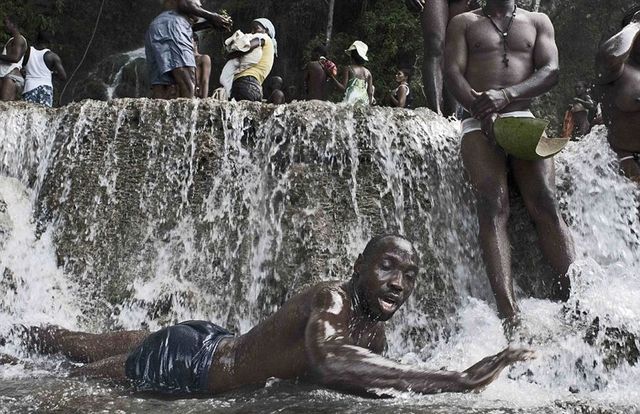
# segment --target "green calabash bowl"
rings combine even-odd
[[[520,159],[535,161],[543,158],[536,151],[541,138],[549,122],[543,119],[527,118],[506,117],[497,119],[494,124],[494,133],[496,141],[508,154]]]

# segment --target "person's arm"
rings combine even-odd
[[[387,359],[368,349],[355,345],[351,339],[349,311],[346,307],[348,302],[344,292],[326,290],[318,295],[313,306],[316,310],[312,315],[306,329],[305,340],[307,355],[317,377],[321,383],[327,386],[356,393],[369,393],[390,388],[401,391],[411,391],[425,394],[443,392],[467,392],[484,387],[494,380],[505,367],[517,361],[528,359],[532,355],[530,351],[508,349],[494,356],[484,359],[463,372],[445,371],[425,371]],[[384,331],[380,327],[380,334],[373,339],[372,347],[378,352],[382,352],[384,343]]]
[[[67,75],[65,70],[62,64],[62,62],[59,56],[53,52],[50,51],[45,54],[44,59],[47,66],[52,72],[58,80],[63,81],[67,81]]]
[[[401,85],[398,89],[398,97],[396,100],[395,96],[391,95],[391,100],[395,107],[403,108],[407,105],[406,104],[407,93],[409,89],[406,85]]]
[[[199,0],[178,0],[177,5],[177,10],[184,14],[204,18],[208,23],[204,25],[200,23],[194,25],[193,27],[195,31],[203,29],[210,26],[223,30],[227,30],[231,29],[233,22],[229,16],[224,16],[210,12],[202,7]]]
[[[10,47],[8,47],[6,55],[0,53],[0,61],[13,64],[14,63],[18,63],[24,56],[27,50],[27,44],[23,36],[16,36],[11,43]]]
[[[596,57],[597,75],[598,82],[601,84],[608,84],[618,79],[622,74],[624,66],[630,55],[634,44],[638,39],[640,32],[640,10],[633,17],[629,25],[625,26],[622,30],[601,45]]]
[[[342,71],[342,77],[343,81],[341,82],[331,73],[327,72],[328,76],[332,79],[335,85],[339,90],[343,92],[346,91],[347,83],[348,85],[349,73],[349,69],[348,67],[344,67]]]
[[[463,107],[469,111],[474,101],[474,96],[472,93],[472,88],[465,77],[468,61],[468,47],[465,35],[467,25],[467,21],[464,16],[458,15],[452,19],[448,26],[447,30],[445,46],[445,54],[444,75],[448,90],[453,94],[456,99]]]
[[[535,72],[524,81],[518,84],[499,90],[493,89],[479,93],[471,108],[475,118],[483,119],[503,109],[512,102],[518,100],[530,100],[547,92],[556,85],[559,79],[559,59],[557,46],[555,42],[555,35],[553,25],[546,14],[538,13],[535,22],[537,33],[533,58]]]
[[[587,99],[582,99],[578,97],[574,97],[574,101],[583,105],[586,109],[590,110],[594,110],[596,106],[594,102],[591,97],[587,95]]]
[[[250,48],[246,51],[235,51],[228,54],[227,55],[227,60],[234,59],[240,57],[249,53],[253,50],[259,47],[264,47],[265,43],[265,40],[261,38],[257,37],[253,39],[252,39],[250,43]]]

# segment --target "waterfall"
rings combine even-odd
[[[507,345],[480,257],[473,196],[465,178],[459,151],[458,125],[423,109],[414,111],[383,108],[358,108],[315,101],[279,106],[206,100],[176,100],[118,99],[108,102],[86,101],[58,109],[43,109],[22,104],[0,105],[4,125],[0,134],[0,337],[14,323],[34,324],[49,323],[93,331],[156,328],[185,319],[208,319],[242,333],[279,307],[292,293],[316,281],[349,278],[354,259],[371,236],[385,231],[400,232],[415,242],[423,267],[415,293],[389,327],[389,356],[428,368],[460,369]],[[638,298],[640,227],[637,187],[618,174],[616,156],[608,149],[604,129],[597,129],[555,157],[560,204],[576,243],[579,258],[571,270],[573,293],[566,305],[544,300],[549,272],[537,249],[535,232],[516,193],[512,197],[511,235],[514,248],[514,271],[523,318],[522,342],[538,351],[538,360],[517,366],[478,397],[456,399],[460,407],[565,407],[582,404],[591,407],[627,407],[640,401],[636,388],[640,302]],[[6,345],[0,352],[21,355],[25,351]],[[11,376],[0,365],[0,385]],[[448,401],[445,397],[428,397],[426,404]]]

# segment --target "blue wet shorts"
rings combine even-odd
[[[150,83],[154,85],[171,85],[176,83],[171,74],[172,70],[184,67],[196,67],[193,42],[193,32],[192,27],[188,19],[175,11],[165,11],[156,17],[150,25],[145,37],[145,51]]]
[[[214,353],[219,343],[223,338],[233,336],[229,331],[208,321],[189,321],[162,329],[148,336],[141,345],[129,354],[125,364],[125,371],[127,378],[131,379],[140,391],[156,391],[175,394],[196,394],[208,392],[209,372]]]

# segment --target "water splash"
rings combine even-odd
[[[209,319],[244,332],[307,283],[349,276],[352,262],[371,235],[385,230],[402,232],[415,240],[426,268],[417,291],[389,329],[390,355],[424,367],[463,368],[506,345],[480,258],[473,198],[460,165],[458,126],[425,110],[355,109],[333,104],[305,103],[276,107],[242,103],[221,104],[209,101],[116,100],[110,103],[86,102],[58,110],[42,110],[19,105],[3,107],[8,125],[0,132],[1,173],[6,177],[0,183],[0,197],[11,207],[11,220],[25,223],[2,248],[0,263],[24,280],[24,294],[1,293],[0,332],[12,321],[55,323],[85,329],[156,327],[190,318]],[[582,404],[591,407],[637,406],[640,400],[633,381],[638,372],[632,356],[639,332],[639,229],[637,188],[617,173],[617,163],[600,128],[573,144],[556,159],[561,205],[575,239],[579,258],[572,269],[573,295],[566,305],[522,297],[523,330],[519,341],[538,350],[538,360],[514,368],[480,396],[455,398],[458,407],[476,407],[480,410],[544,407],[552,411]],[[409,397],[404,403],[438,406],[452,397]],[[7,259],[8,252],[24,251],[35,260]],[[531,270],[522,277],[536,278],[539,269]],[[11,282],[5,274],[1,283]]]

